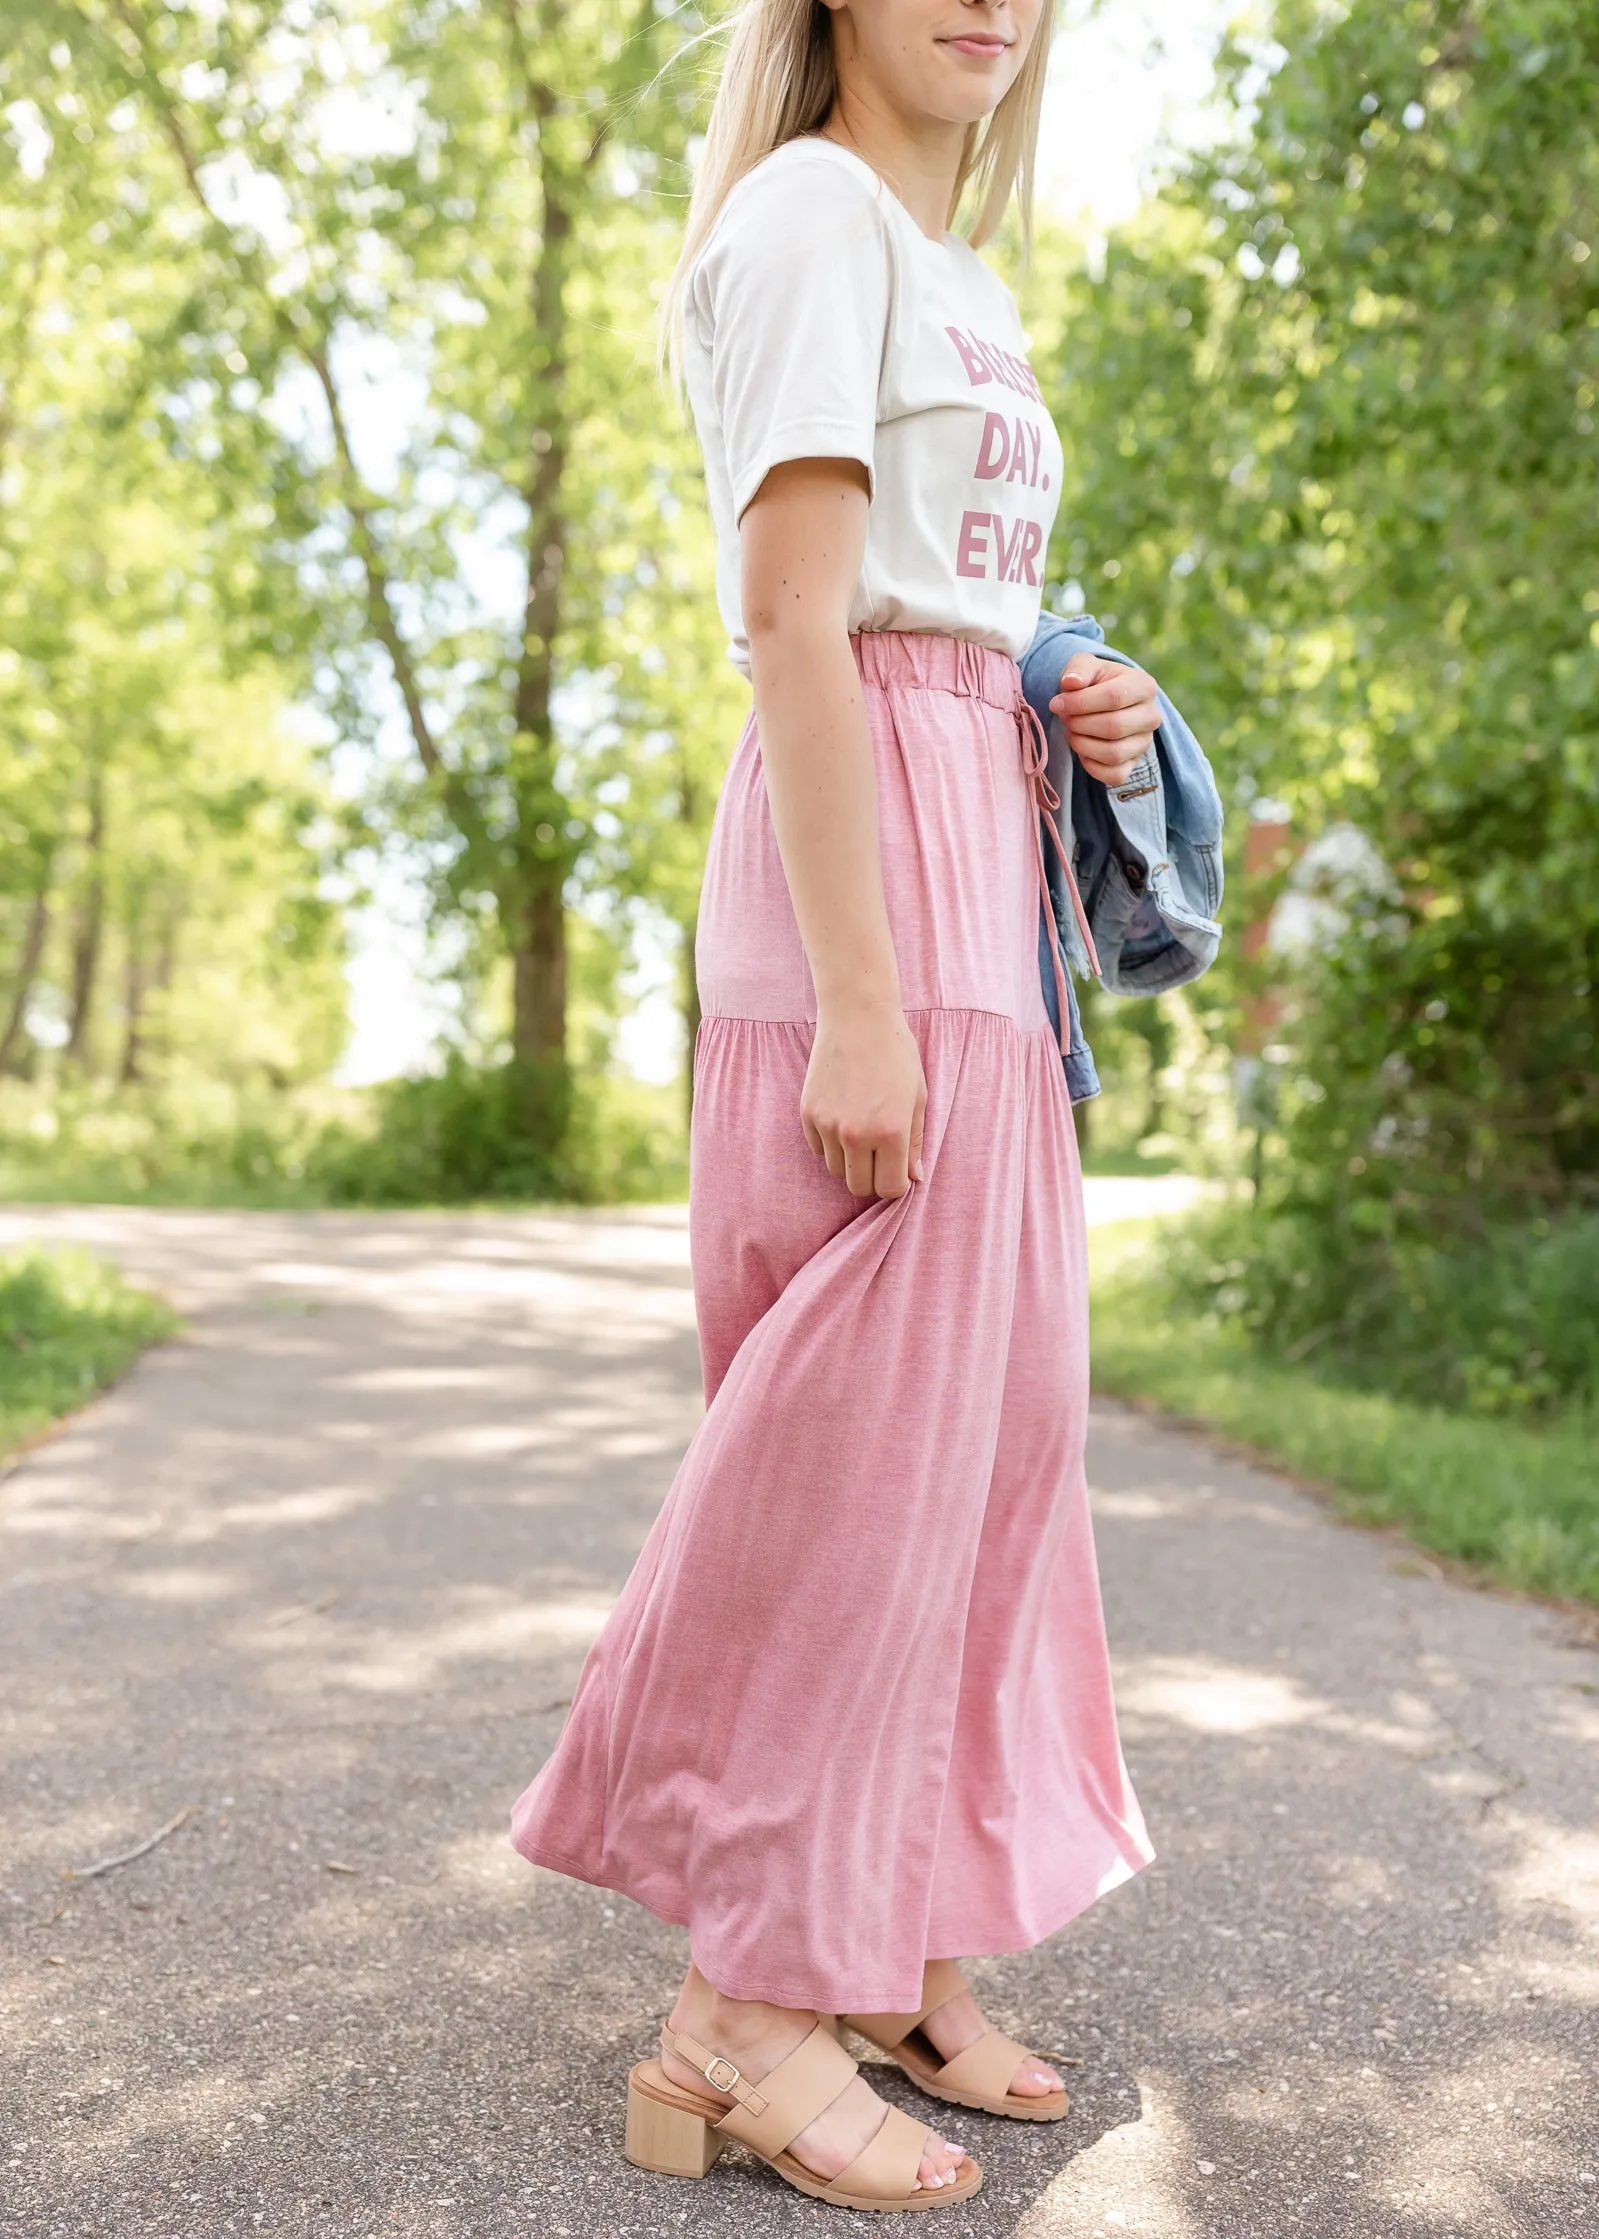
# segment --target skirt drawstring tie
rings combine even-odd
[[[1092,974],[1102,976],[1099,960],[1075,876],[1055,820],[1062,798],[1047,774],[1048,739],[1041,721],[1024,695],[1018,694],[1016,712],[1024,766],[1034,807],[1033,840],[1039,887],[1047,923],[1058,1005],[1059,1046],[1064,1056],[1070,1046],[1069,1007],[1064,965],[1052,897],[1049,889],[1041,827],[1047,830],[1062,869]]]

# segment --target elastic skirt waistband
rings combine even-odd
[[[1009,654],[953,636],[920,632],[868,631],[855,634],[851,640],[862,681],[879,686],[910,686],[982,702],[1008,712],[1015,712],[1022,694],[1018,666]]]

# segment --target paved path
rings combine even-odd
[[[505,1842],[506,1808],[556,1732],[583,1650],[620,1582],[699,1411],[683,1220],[679,1213],[459,1218],[80,1212],[0,1216],[0,1244],[30,1226],[94,1238],[176,1295],[192,1325],[5,1481],[0,1641],[1,2229],[22,2239],[325,2235],[325,2239],[674,2239],[841,2231],[838,2220],[740,2159],[699,2188],[635,2174],[619,2158],[621,2080],[668,1999],[683,1940],[625,1903],[524,1867]],[[1035,2132],[969,2115],[956,2128],[989,2170],[980,2200],[937,2226],[946,2239],[1336,2239],[1598,2238],[1599,1660],[1557,1614],[1456,1589],[1387,1541],[1341,1528],[1285,1484],[1109,1405],[1095,1411],[1092,1469],[1128,1748],[1161,1854],[1158,1866],[1037,1954],[975,1969],[997,2018],[1081,2062],[1070,2122]],[[145,1857],[87,1882],[61,1877],[152,1832],[188,1804],[200,1811]]]

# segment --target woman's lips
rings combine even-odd
[[[988,59],[995,58],[1004,53],[1009,43],[1001,38],[964,35],[940,41],[960,52]]]

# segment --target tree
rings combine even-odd
[[[289,11],[238,0],[208,11],[155,7],[146,0],[56,1],[22,10],[15,40],[40,107],[70,79],[89,134],[113,137],[122,166],[151,178],[150,254],[171,256],[189,274],[184,304],[149,341],[149,393],[174,451],[205,457],[242,504],[267,506],[254,583],[262,623],[298,598],[325,699],[346,731],[364,731],[385,753],[403,730],[410,768],[388,757],[388,805],[427,848],[441,899],[511,961],[511,1049],[526,1078],[528,1129],[553,1145],[566,1110],[565,903],[594,877],[597,805],[585,790],[585,735],[652,706],[652,633],[616,629],[645,591],[688,579],[674,555],[674,510],[691,551],[705,534],[687,495],[692,455],[655,387],[647,337],[673,230],[658,190],[675,182],[700,95],[694,75],[664,71],[692,24],[651,0],[621,12],[594,0],[316,1]],[[697,800],[687,821],[702,835],[707,805]]]
[[[75,1082],[301,1080],[327,1072],[345,1036],[341,913],[325,885],[340,818],[287,719],[288,672],[229,623],[217,582],[249,568],[248,548],[202,461],[173,456],[140,403],[141,337],[182,299],[171,268],[144,255],[132,224],[118,236],[113,185],[83,141],[73,195],[51,163],[51,139],[81,122],[70,90],[63,108],[27,115],[0,139],[0,252],[22,283],[0,298],[0,437],[5,503],[0,512],[0,1073],[40,1072],[56,1043]]]
[[[1305,833],[1345,819],[1373,841],[1387,878],[1348,906],[1346,933],[1316,965],[1296,968],[1284,1035],[1291,1157],[1282,1182],[1327,1237],[1469,1225],[1490,1203],[1555,1205],[1592,1188],[1599,1165],[1599,912],[1590,875],[1599,815],[1599,590],[1593,570],[1599,380],[1599,120],[1589,93],[1599,64],[1599,18],[1580,0],[1383,0],[1328,11],[1308,0],[1283,0],[1272,50],[1229,53],[1224,76],[1248,130],[1188,173],[1080,289],[1061,374],[1080,441],[1058,569],[1108,597],[1186,690],[1233,788],[1283,797]]]

